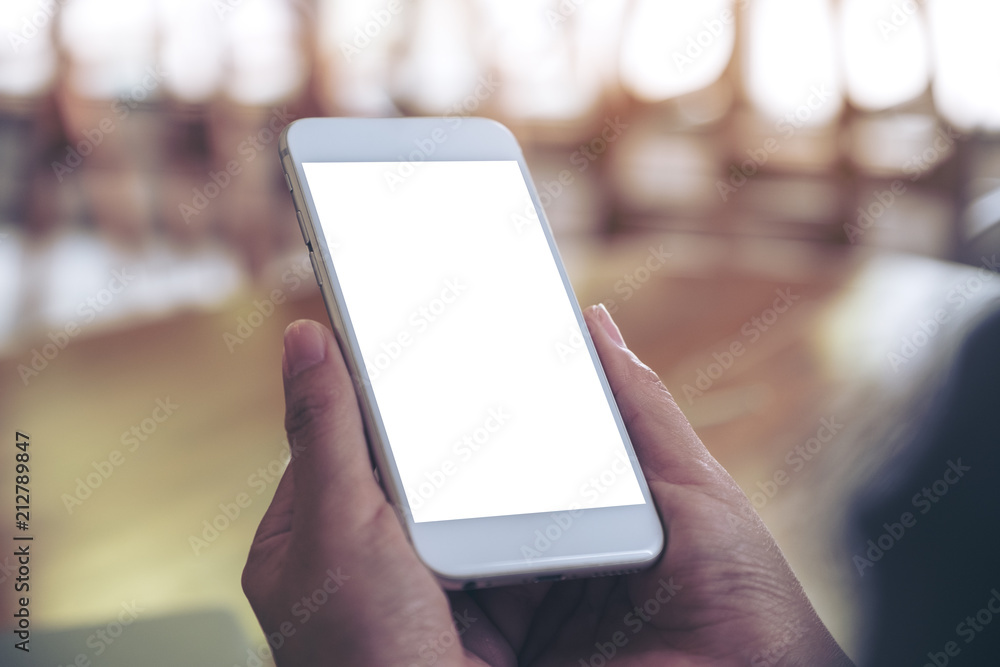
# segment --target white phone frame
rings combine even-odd
[[[517,141],[506,127],[489,119],[470,117],[373,119],[353,118],[307,118],[294,121],[282,131],[279,144],[281,163],[292,194],[302,232],[332,324],[356,387],[370,448],[385,492],[395,508],[419,557],[447,589],[462,589],[633,572],[649,567],[658,560],[665,542],[662,526],[624,424],[557,249],[537,193]],[[357,341],[302,166],[303,162],[397,162],[400,157],[447,161],[517,161],[590,355],[609,402],[645,501],[642,505],[582,509],[573,511],[414,523],[386,435]],[[521,547],[539,544],[538,535],[559,535],[538,558],[524,558]]]

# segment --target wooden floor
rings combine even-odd
[[[850,560],[839,547],[847,499],[880,459],[879,443],[897,409],[902,411],[915,383],[944,362],[951,336],[939,336],[921,356],[894,373],[886,356],[955,283],[967,279],[973,270],[924,260],[867,257],[792,243],[722,241],[689,236],[636,239],[609,247],[569,242],[560,245],[582,304],[615,299],[615,314],[631,347],[662,376],[708,446],[750,495],[768,489],[775,472],[784,470],[790,478],[769,497],[753,495],[824,619],[849,651],[856,649],[857,613]],[[98,626],[113,616],[122,603],[135,601],[149,618],[198,609],[225,609],[237,617],[252,644],[261,639],[238,582],[252,534],[274,490],[284,450],[280,364],[282,329],[302,316],[326,321],[316,289],[302,287],[231,352],[224,338],[275,285],[235,300],[223,313],[182,313],[155,323],[74,341],[25,387],[16,371],[40,340],[0,364],[0,387],[5,438],[19,430],[30,434],[32,458],[33,620],[39,627]],[[823,418],[839,420],[845,426],[799,471],[785,462],[786,453],[816,435]],[[248,493],[253,503],[217,535],[204,530],[239,493]],[[752,318],[767,318],[779,291],[797,298],[762,331]],[[639,268],[661,242],[673,254],[666,265],[647,274]],[[952,321],[955,330],[997,292],[990,285]],[[712,367],[736,341],[746,349],[728,368]],[[158,403],[175,406],[160,424],[153,419]],[[628,276],[640,287],[627,298],[621,282]],[[135,426],[145,441],[122,437]]]

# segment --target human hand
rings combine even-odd
[[[337,344],[328,330],[313,322],[296,322],[286,332],[283,366],[289,442],[294,455],[256,534],[243,575],[243,587],[282,667],[328,664],[391,665],[604,665],[612,655],[617,664],[724,665],[851,665],[819,619],[766,527],[732,478],[708,452],[656,375],[629,351],[604,307],[591,307],[584,315],[666,529],[668,547],[657,565],[641,574],[446,593],[415,555],[394,512],[374,478],[355,393]]]

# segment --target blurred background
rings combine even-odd
[[[857,653],[863,582],[844,543],[851,498],[901,449],[969,324],[995,305],[1000,224],[1000,4],[985,0],[249,0],[6,0],[0,7],[0,384],[4,433],[30,433],[33,447],[33,623],[64,655],[127,663],[128,641],[148,649],[165,633],[192,638],[187,664],[251,664],[263,641],[237,583],[249,541],[284,465],[279,372],[281,330],[295,317],[325,318],[277,158],[277,136],[288,121],[309,116],[485,115],[509,125],[521,143],[581,303],[608,303],[634,349],[660,373],[711,450],[733,473],[774,531],[824,619],[852,655]],[[88,640],[132,601],[144,608],[142,621],[105,652]],[[219,517],[241,492],[253,500],[238,517]],[[831,417],[844,425],[822,443],[817,435]],[[800,467],[789,452],[811,442]],[[176,663],[178,641],[158,652]]]

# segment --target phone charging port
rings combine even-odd
[[[545,575],[537,577],[533,580],[537,583],[549,582],[560,581],[564,579],[564,575],[560,574],[555,574],[551,575]]]

